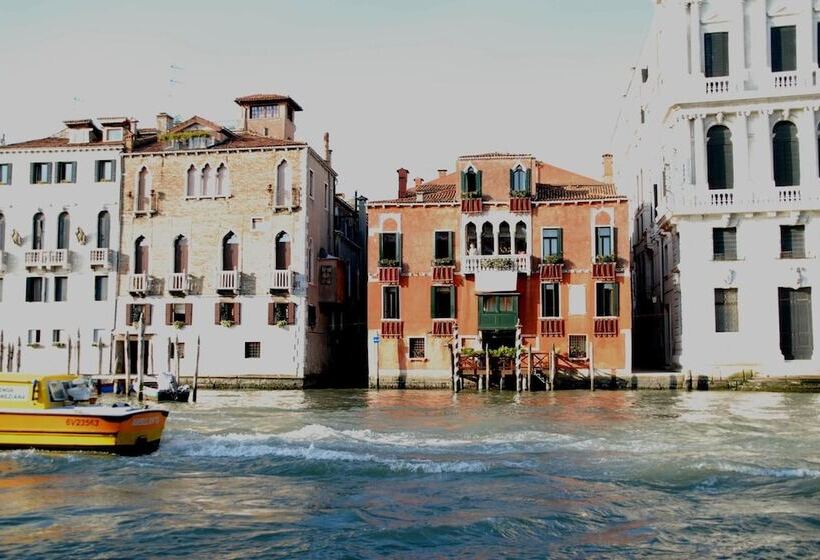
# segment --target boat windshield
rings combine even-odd
[[[48,383],[50,398],[52,402],[61,402],[66,400],[67,396],[62,383],[58,381],[52,381]]]

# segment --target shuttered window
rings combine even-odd
[[[58,162],[56,165],[56,174],[57,172],[56,182],[61,183],[76,183],[77,162]]]
[[[562,229],[558,228],[550,228],[542,230],[542,256],[545,260],[549,257],[561,257],[563,252],[562,243]]]
[[[450,319],[455,318],[455,288],[452,286],[433,286],[431,289],[431,315],[433,319]]]
[[[616,317],[619,315],[618,284],[614,283],[596,283],[596,317]]]
[[[400,234],[396,233],[381,233],[379,239],[379,256],[380,266],[398,266],[401,260],[400,241]]]
[[[610,257],[614,256],[614,228],[607,226],[595,228],[596,236],[596,257]]]
[[[773,127],[773,173],[776,186],[796,186],[800,184],[799,144],[797,134],[797,127],[789,121],[780,121]]]
[[[787,72],[796,70],[796,26],[793,25],[789,26],[771,27],[771,63],[773,72]]]
[[[714,289],[715,303],[715,318],[716,332],[738,332],[739,328],[738,321],[738,290],[733,288],[731,289],[718,289]]]
[[[452,264],[451,262],[446,263],[442,261],[452,261],[453,257],[453,246],[454,232],[448,231],[436,231],[434,234],[434,258],[439,265]]]
[[[556,283],[541,283],[541,317],[545,318],[556,317],[560,317],[560,284]]]
[[[796,226],[780,226],[781,238],[781,258],[805,258],[805,226],[800,225]]]
[[[716,32],[704,34],[704,63],[705,75],[707,78],[714,77],[723,77],[729,75],[729,53],[728,32]]]
[[[400,319],[399,293],[399,288],[395,286],[385,286],[383,290],[382,317],[385,319]]]
[[[737,253],[736,228],[713,228],[713,259],[722,261],[733,260],[737,260]]]
[[[725,126],[720,125],[711,127],[707,134],[707,172],[709,189],[727,189],[733,187],[733,149],[730,130]]]

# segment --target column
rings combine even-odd
[[[734,178],[735,188],[742,197],[748,195],[751,191],[750,179],[751,173],[749,166],[750,160],[748,126],[748,118],[751,112],[745,111],[737,112],[735,131],[733,138],[735,160],[734,167]]]
[[[796,27],[797,41],[796,49],[797,69],[801,86],[806,86],[810,85],[809,78],[815,67],[814,58],[815,45],[814,40],[814,24],[812,2],[807,1],[802,3],[803,7],[799,14]]]
[[[751,176],[755,178],[753,189],[762,194],[771,195],[774,186],[771,144],[771,129],[769,117],[773,111],[767,109],[758,111],[753,122],[753,127],[750,168],[751,167]]]
[[[695,190],[697,194],[701,194],[702,191],[708,189],[708,184],[706,160],[706,146],[704,130],[704,119],[705,115],[697,115],[694,120],[694,165],[695,163],[694,173],[696,189]]]
[[[690,0],[690,74],[694,77],[702,76],[703,72],[702,68],[701,43],[702,41],[701,36],[700,11],[702,0]]]
[[[754,3],[750,5],[749,14],[749,26],[747,30],[750,36],[750,58],[749,63],[752,73],[752,80],[755,86],[759,88],[764,84],[768,84],[770,77],[769,46],[766,6],[766,0],[750,0]]]
[[[817,131],[815,127],[814,111],[812,107],[805,107],[797,113],[795,118],[798,129],[800,168],[800,183],[804,190],[817,183],[818,178],[817,145]]]

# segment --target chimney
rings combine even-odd
[[[156,117],[156,128],[160,134],[167,132],[172,126],[173,122],[173,118],[165,112],[160,112]]]
[[[414,180],[416,190],[417,189],[422,185],[424,181],[423,178],[419,177],[416,177]]]
[[[603,166],[603,182],[609,184],[613,184],[614,180],[613,155],[608,153],[602,156]]]
[[[399,177],[398,180],[398,197],[401,198],[405,197],[407,194],[407,181],[409,173],[408,169],[400,168],[397,172]]]
[[[325,160],[328,165],[332,166],[331,162],[332,152],[330,148],[330,141],[329,132],[325,132],[324,137]]]
[[[439,169],[437,170],[438,174],[438,177],[441,178],[445,177],[447,174],[447,169]]]

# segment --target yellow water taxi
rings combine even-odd
[[[133,407],[127,404],[77,406],[79,403],[88,402],[90,395],[76,375],[37,375],[8,373],[0,375],[0,449],[35,448],[39,449],[100,451],[131,455],[150,453],[158,449],[168,411],[154,408]]]

